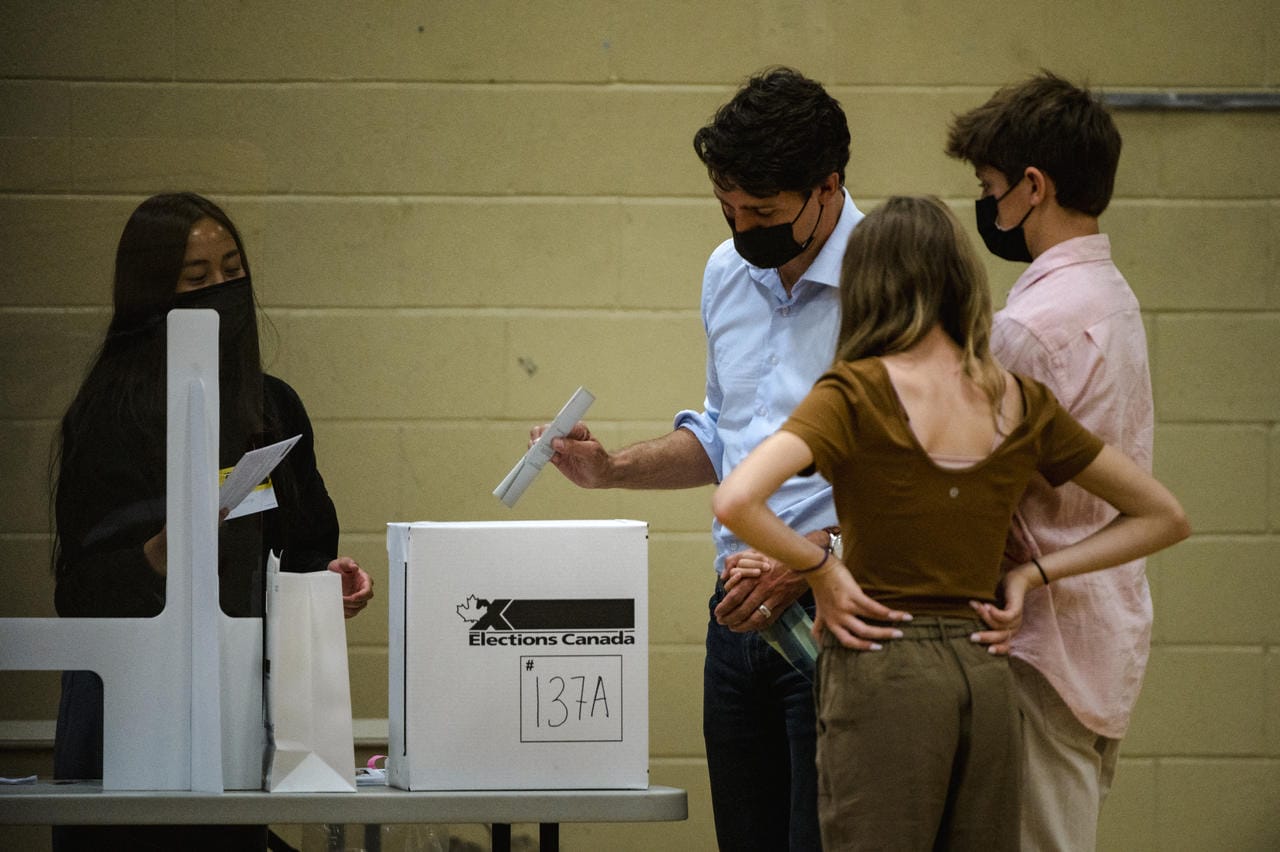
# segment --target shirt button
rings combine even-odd
[[[788,317],[790,312],[790,308],[785,306],[779,309],[780,315],[784,317]]]
[[[949,495],[952,499],[958,497],[959,491],[958,487],[952,487],[949,491]]]
[[[779,362],[779,358],[775,355],[771,355],[768,359],[768,363],[772,366],[776,366]]]
[[[766,415],[768,410],[766,406],[762,405],[757,407],[756,412],[757,416],[763,417]]]

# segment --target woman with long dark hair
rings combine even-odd
[[[297,435],[302,437],[272,474],[269,484],[278,507],[224,521],[219,528],[219,583],[222,610],[233,617],[262,615],[267,552],[282,552],[283,571],[333,570],[343,575],[344,609],[349,618],[363,608],[373,593],[368,575],[349,557],[335,558],[339,532],[335,509],[316,466],[313,430],[300,398],[285,382],[261,371],[255,303],[247,258],[238,229],[216,204],[192,192],[156,195],[143,202],[128,219],[117,248],[111,321],[100,350],[63,419],[55,475],[55,602],[58,615],[72,617],[151,617],[164,608],[167,555],[165,507],[166,457],[166,316],[172,308],[210,308],[219,314],[220,469],[230,468],[246,451]],[[55,744],[55,778],[98,778],[102,776],[102,682],[95,673],[65,671]],[[57,848],[265,848],[265,827],[127,827],[54,830]]]
[[[1180,503],[1148,473],[1073,421],[1043,384],[1004,371],[988,350],[992,310],[984,273],[955,217],[938,199],[895,197],[867,216],[851,235],[841,275],[842,323],[836,362],[782,427],[729,475],[713,497],[716,516],[752,546],[804,575],[816,598],[815,630],[822,647],[818,663],[819,809],[824,849],[1018,849],[1019,712],[1007,661],[973,640],[988,622],[1016,629],[1026,591],[1063,577],[1106,568],[1171,545],[1189,534]],[[1038,473],[1055,485],[1071,480],[1112,504],[1120,513],[1111,524],[1074,545],[1000,573],[1007,530],[1027,482]],[[814,468],[831,482],[844,542],[842,558],[795,534],[770,511],[766,498],[791,475]]]

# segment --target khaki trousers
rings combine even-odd
[[[1097,825],[1102,804],[1112,784],[1119,752],[1120,740],[1100,736],[1080,723],[1049,682],[1029,663],[1013,658],[1011,666],[1023,715],[1023,784],[1021,833],[1023,849],[1033,852],[1073,852],[1096,849]]]
[[[824,850],[1017,850],[1019,841],[1020,718],[1007,658],[992,655],[967,638],[982,627],[973,619],[920,618],[900,626],[905,638],[884,642],[882,651],[861,652],[845,649],[827,635],[819,658],[817,695],[818,729],[819,815]]]

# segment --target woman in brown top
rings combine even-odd
[[[712,503],[718,519],[756,549],[804,574],[818,601],[814,629],[823,648],[819,661],[819,810],[825,849],[1017,849],[1018,840],[1018,712],[1006,661],[969,639],[988,626],[1017,629],[1025,593],[1054,579],[1109,567],[1174,544],[1190,532],[1178,500],[1143,470],[1076,423],[1043,385],[1000,368],[988,351],[991,310],[985,275],[955,218],[937,198],[891,198],[862,221],[850,239],[841,279],[843,319],[836,362],[779,432],[763,443],[719,486]],[[1011,516],[1029,479],[1038,473],[1055,485],[1071,480],[1111,503],[1121,513],[1110,525],[1075,545],[999,574]],[[806,469],[819,471],[832,483],[844,542],[843,555],[828,552],[791,531],[769,509],[766,500],[785,479]]]

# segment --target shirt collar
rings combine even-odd
[[[1110,244],[1108,235],[1100,233],[1068,239],[1051,247],[1032,262],[1017,280],[1008,295],[1010,299],[1053,272],[1064,267],[1082,263],[1111,260]]]
[[[849,195],[846,188],[841,188],[843,201],[841,212],[834,229],[813,261],[796,282],[796,286],[805,281],[835,288],[839,287],[843,258],[849,238],[855,226],[863,217]],[[768,285],[776,284],[781,287],[779,275],[776,269],[763,269],[747,264],[747,268],[751,277],[757,282]]]

